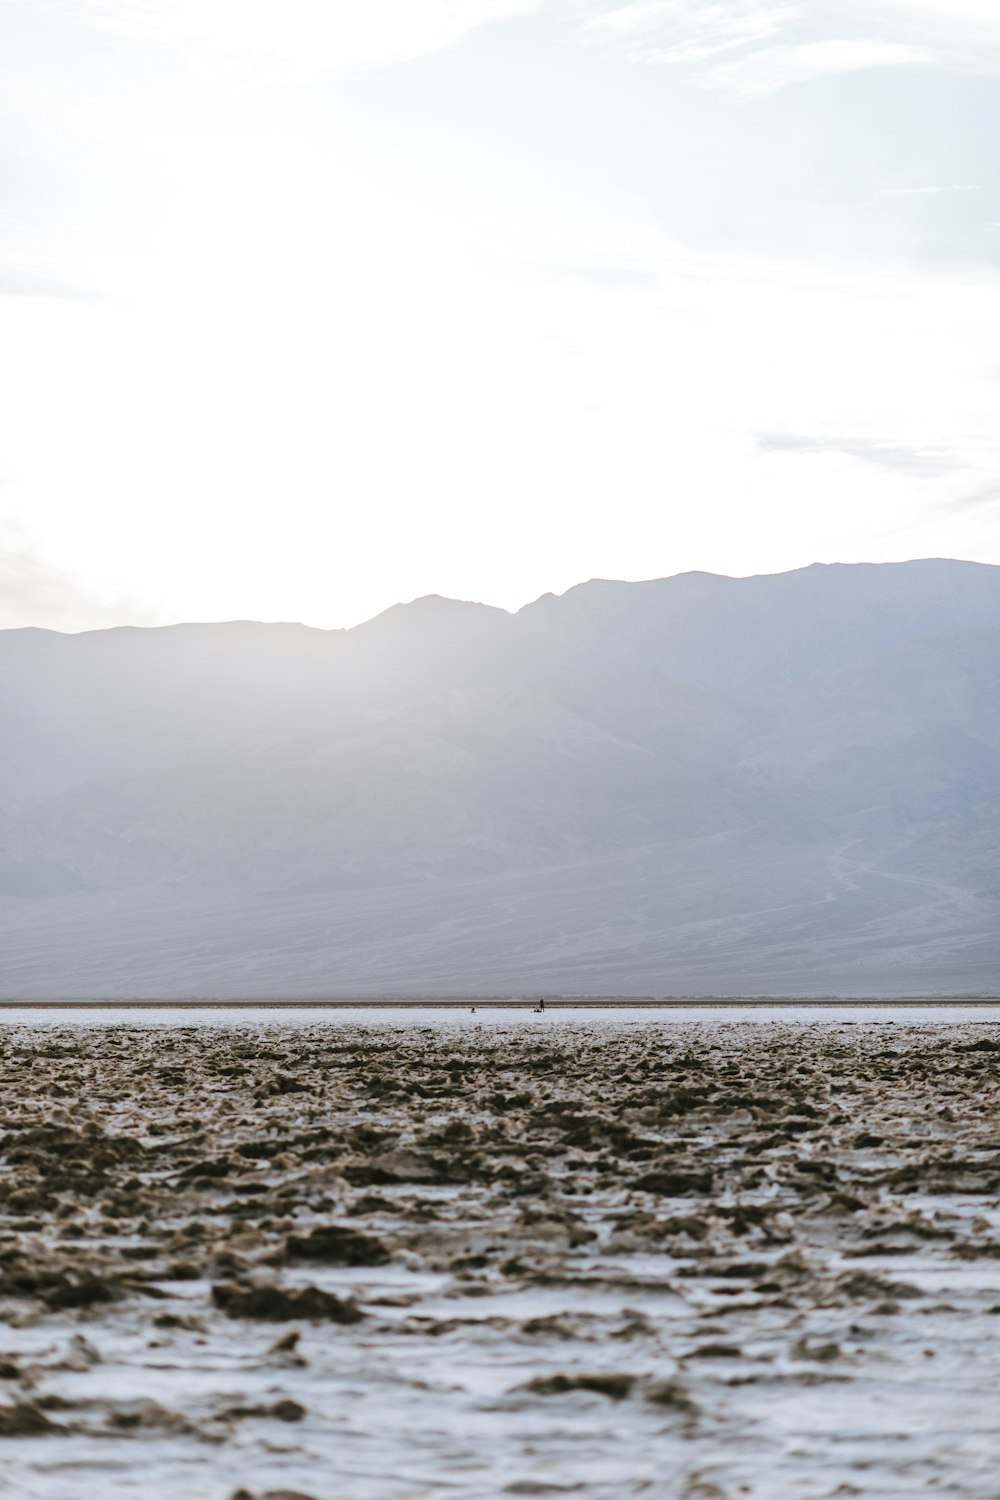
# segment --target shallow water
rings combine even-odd
[[[931,1491],[978,1500],[1000,1495],[1000,1074],[999,1008],[809,1010],[569,1011],[449,1010],[4,1012],[0,1018],[0,1435],[0,1493],[22,1500],[79,1500],[80,1495],[204,1500],[292,1491],[321,1500],[527,1495],[737,1497],[903,1496]],[[337,1300],[296,1306],[306,1288]]]

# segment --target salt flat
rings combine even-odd
[[[1000,1367],[1000,1156],[996,1119],[1000,1015],[960,1009],[713,1012],[305,1011],[5,1013],[0,1029],[0,1492],[26,1500],[77,1500],[81,1494],[218,1500],[292,1492],[318,1500],[501,1495],[760,1497],[943,1493],[982,1500],[998,1492]]]

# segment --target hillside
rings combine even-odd
[[[1000,990],[1000,568],[946,560],[889,565],[830,566],[739,580],[695,573],[646,583],[590,582],[514,613],[432,597],[399,606],[348,632],[246,622],[62,634],[32,629],[0,632],[0,993],[9,996],[174,996],[468,993],[962,993]]]

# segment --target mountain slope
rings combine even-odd
[[[253,995],[539,991],[593,993],[853,993],[976,992],[1000,989],[1000,568],[935,562],[814,569],[746,580],[693,574],[644,584],[590,583],[515,614],[433,597],[395,608],[351,632],[246,623],[61,635],[33,630],[0,632],[0,694],[5,707],[0,773],[0,994]]]

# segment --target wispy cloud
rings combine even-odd
[[[842,436],[812,436],[784,433],[758,434],[757,446],[766,451],[820,455],[841,454],[859,461],[897,470],[919,477],[934,478],[966,467],[963,461],[942,448],[910,446],[886,441]]]
[[[688,65],[704,86],[730,91],[752,100],[816,78],[877,68],[922,65],[964,72],[1000,73],[1000,9],[995,0],[870,0],[863,6],[844,0],[821,6],[787,0],[629,0],[616,4],[603,0],[590,0],[585,32],[614,41],[634,63]]]
[[[976,192],[981,190],[978,184],[944,184],[940,185],[886,187],[881,190],[882,194],[896,196],[932,196],[946,194]]]
[[[44,8],[77,24],[175,49],[194,73],[241,87],[408,61],[454,46],[487,24],[538,14],[617,47],[636,63],[691,67],[704,85],[754,99],[825,75],[919,63],[967,71],[1000,72],[1000,9],[995,0],[869,0],[864,6],[841,0],[820,7],[808,0],[67,0],[5,0],[13,8]]]
[[[712,69],[707,80],[712,86],[729,90],[748,98],[764,97],[787,87],[821,77],[876,68],[926,63],[931,61],[929,54],[918,47],[905,44],[861,39],[830,39],[811,43],[770,46]]]
[[[964,31],[973,29],[981,36],[1000,37],[1000,13],[995,0],[869,0],[871,9],[900,17],[911,27],[919,25],[922,21],[937,21],[945,24],[954,38]]]
[[[803,5],[783,0],[658,0],[629,0],[621,5],[600,4],[585,25],[587,30],[618,40],[635,60],[650,63],[694,63],[743,47],[764,42],[802,14]]]

